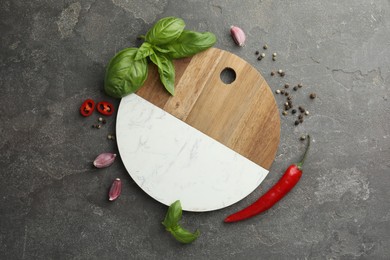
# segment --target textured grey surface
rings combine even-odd
[[[310,259],[390,259],[390,118],[389,93],[390,71],[390,1],[347,0],[259,1],[172,1],[164,0],[42,1],[2,0],[0,4],[0,104],[0,150],[0,259]],[[98,116],[82,118],[77,111],[83,99],[109,100],[118,105],[119,101],[108,98],[102,91],[105,64],[119,49],[140,44],[135,37],[144,33],[157,19],[169,15],[183,17],[189,29],[214,32],[218,38],[217,47],[233,52],[248,61],[262,72],[274,91],[286,81],[292,85],[301,82],[305,86],[295,94],[296,104],[303,104],[311,113],[302,125],[294,128],[292,116],[282,117],[281,143],[270,174],[259,188],[244,200],[226,209],[205,213],[184,213],[183,225],[190,229],[200,228],[201,236],[193,245],[181,246],[167,234],[160,223],[167,208],[147,196],[129,177],[119,159],[108,169],[98,170],[91,168],[91,162],[99,152],[116,151],[116,144],[106,139],[107,134],[115,131],[115,118],[108,118],[108,124],[99,130],[91,129]],[[280,203],[266,213],[242,223],[227,225],[222,222],[225,216],[251,203],[276,181],[290,163],[297,161],[304,148],[298,136],[309,132],[313,138],[312,148],[304,169],[304,176],[296,188]],[[248,37],[246,48],[235,47],[228,33],[231,24],[243,27]],[[122,196],[114,203],[107,202],[107,191],[112,179],[121,177],[124,183]],[[269,45],[266,59],[258,63],[253,53],[265,43]],[[281,68],[287,72],[286,78],[268,76],[270,71]],[[318,98],[312,102],[307,97],[310,92],[317,92]],[[270,54],[275,51],[279,54],[276,62],[270,61]],[[285,99],[276,96],[280,108]]]

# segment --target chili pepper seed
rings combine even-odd
[[[316,98],[316,94],[315,93],[311,93],[309,97],[311,98],[309,99],[315,99]]]
[[[280,68],[278,71],[278,74],[281,74],[283,72]]]
[[[102,122],[103,120],[102,116],[101,118],[100,116],[98,119],[99,122]]]
[[[110,141],[112,139],[112,135],[110,134],[108,134],[107,137]]]
[[[309,115],[309,111],[306,110],[305,113],[305,115]]]

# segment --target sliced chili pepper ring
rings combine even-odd
[[[95,102],[91,99],[86,99],[82,104],[80,108],[80,113],[85,117],[89,116],[93,113],[95,106]]]
[[[97,108],[98,112],[104,115],[109,116],[113,114],[114,110],[114,108],[112,104],[108,102],[104,101],[97,103]]]

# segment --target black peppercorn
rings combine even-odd
[[[316,94],[315,93],[311,93],[310,96],[311,99],[315,99],[316,98]]]
[[[259,55],[259,51],[257,51],[256,50],[255,55]]]
[[[285,90],[281,90],[280,94],[281,92],[281,94],[285,94]]]
[[[264,50],[268,49],[268,46],[265,44],[263,47]]]
[[[275,74],[276,73],[272,71],[270,74],[272,75],[270,76],[274,76]]]
[[[287,100],[291,101],[292,100],[292,96],[288,96],[287,99]]]
[[[280,76],[283,77],[285,76],[285,72],[284,71],[280,73]]]
[[[293,123],[296,125],[300,124],[299,123],[299,121],[297,120]]]
[[[298,120],[300,121],[298,122],[303,123],[303,118]]]
[[[294,86],[293,89],[295,91],[297,91],[298,90],[297,86]]]
[[[258,60],[262,60],[262,57],[260,56],[256,59]]]
[[[289,88],[289,84],[285,84],[284,86],[286,89]]]
[[[291,113],[294,114],[297,112],[296,109],[292,109]]]
[[[297,88],[302,88],[302,84],[299,83],[297,86],[299,87]]]
[[[303,115],[301,113],[298,117],[298,119],[303,119]]]
[[[285,96],[289,96],[289,94],[286,90],[285,95]]]

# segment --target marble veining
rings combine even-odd
[[[148,194],[160,202],[168,205],[176,200],[180,199],[184,210],[191,211],[209,211],[224,208],[242,199],[252,192],[262,181],[266,176],[268,171],[196,129],[192,127],[133,93],[122,99],[118,112],[116,131],[119,152],[126,169],[137,184]]]

